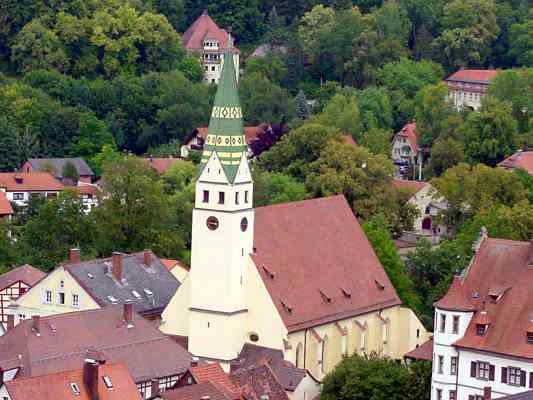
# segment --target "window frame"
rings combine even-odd
[[[511,385],[512,386],[522,386],[521,383],[522,369],[517,367],[507,367],[507,384]]]
[[[457,375],[458,357],[456,356],[451,356],[450,361],[450,375]]]
[[[453,334],[457,334],[459,333],[460,323],[460,316],[458,315],[453,315],[452,320],[452,332]]]
[[[443,374],[444,372],[444,356],[442,355],[438,355],[437,372],[439,374]]]
[[[445,333],[446,329],[446,314],[441,313],[440,315],[439,322],[439,332],[441,333]]]
[[[476,375],[477,379],[484,380],[488,381],[490,378],[490,363],[483,361],[477,361],[476,364]]]
[[[203,194],[202,201],[204,203],[209,203],[209,190],[203,190]]]
[[[80,307],[79,302],[79,295],[77,293],[73,293],[75,294],[72,294],[72,307],[77,308],[79,308]]]
[[[219,193],[218,200],[218,204],[223,205],[225,204],[225,193],[226,192],[222,191],[217,192]]]

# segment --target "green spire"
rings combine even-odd
[[[200,175],[212,154],[215,151],[220,160],[224,171],[229,182],[233,184],[243,154],[247,153],[247,145],[245,139],[243,126],[242,113],[238,93],[232,47],[230,38],[230,43],[224,52],[224,61],[220,80],[219,81],[208,129],[208,135],[205,142],[200,167]]]

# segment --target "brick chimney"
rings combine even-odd
[[[105,360],[102,355],[95,351],[89,350],[84,362],[83,371],[83,382],[91,400],[99,400],[98,386],[99,380],[99,366],[105,364]]]
[[[491,387],[489,386],[485,387],[484,386],[483,393],[483,399],[486,400],[491,400]]]
[[[119,252],[113,252],[112,255],[112,274],[115,279],[120,282],[122,278],[122,271],[123,267],[122,262],[122,254]]]
[[[8,331],[14,328],[15,324],[14,318],[14,314],[8,314],[7,317],[7,329]]]
[[[74,263],[78,263],[82,260],[81,259],[80,249],[74,248],[69,250],[69,263],[73,264]]]
[[[144,264],[146,267],[150,267],[152,263],[152,255],[150,250],[145,250],[144,253]]]
[[[123,310],[123,317],[125,322],[128,327],[133,327],[133,304],[131,303],[124,303]]]
[[[157,396],[158,395],[160,390],[159,387],[159,380],[157,379],[152,379],[151,382],[151,397]]]
[[[41,318],[39,315],[36,315],[32,316],[33,327],[33,331],[35,332],[37,336],[40,336],[41,326]]]

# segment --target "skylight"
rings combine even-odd
[[[107,296],[108,300],[113,304],[116,304],[118,301],[118,299],[113,296]]]
[[[132,294],[135,298],[139,299],[141,296],[136,290],[132,290]]]
[[[105,385],[107,389],[112,389],[113,387],[112,381],[111,381],[110,377],[105,375],[104,377],[103,375],[103,380]]]
[[[91,273],[87,273],[87,275],[89,279],[93,279],[94,277]]]
[[[146,295],[146,296],[150,297],[153,296],[153,292],[149,289],[145,288],[143,290]]]
[[[78,395],[80,394],[80,390],[79,386],[75,383],[70,383],[70,386],[72,391],[74,395]]]

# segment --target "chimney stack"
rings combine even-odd
[[[33,316],[32,317],[33,325],[33,329],[37,336],[40,336],[40,332],[41,318],[39,315],[35,315]]]
[[[190,365],[192,367],[197,367],[198,365],[198,358],[196,357],[192,357]]]
[[[133,327],[133,304],[131,303],[124,303],[123,312],[123,317],[127,327]]]
[[[79,263],[81,260],[80,249],[74,248],[72,249],[70,249],[69,256],[69,261],[71,264],[75,263]]]
[[[7,317],[7,331],[8,331],[14,328],[15,325],[14,314],[8,314]]]
[[[158,395],[159,393],[159,380],[157,379],[152,379],[151,382],[151,398]]]
[[[99,400],[98,386],[99,380],[99,366],[105,364],[105,360],[102,355],[95,351],[89,350],[84,362],[83,371],[83,382],[86,389],[89,394],[91,400]]]
[[[113,252],[112,255],[112,274],[115,279],[120,282],[122,278],[122,267],[123,269],[122,262],[122,254],[119,252]]]
[[[486,400],[491,400],[491,387],[489,386],[485,387],[484,386],[483,393],[483,399]]]
[[[152,263],[152,256],[150,250],[145,250],[144,253],[144,263],[146,267],[150,267]]]

